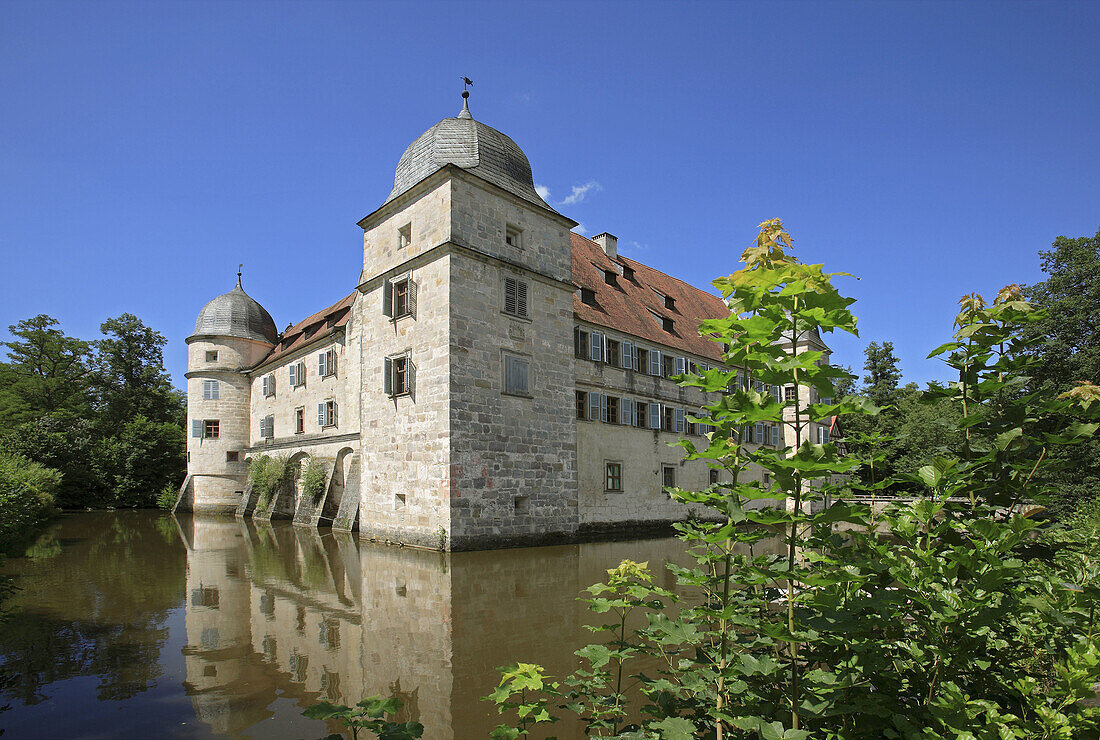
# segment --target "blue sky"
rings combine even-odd
[[[362,266],[359,220],[385,200],[400,153],[420,132],[460,109],[461,74],[475,79],[470,105],[475,117],[509,134],[525,150],[550,201],[592,233],[612,231],[625,254],[700,286],[729,271],[763,219],[781,216],[793,234],[799,258],[860,276],[841,288],[858,299],[861,339],[831,338],[837,362],[860,367],[866,342],[893,340],[907,380],[945,377],[926,352],[948,338],[959,295],[1042,279],[1037,253],[1059,235],[1092,236],[1100,225],[1100,3],[643,3],[19,2],[0,3],[0,328],[37,313],[53,314],[67,333],[94,339],[102,319],[132,311],[168,337],[167,366],[182,385],[186,337],[203,302],[232,287],[238,262],[244,262],[244,286],[284,327],[350,293]]]

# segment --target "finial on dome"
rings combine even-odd
[[[237,276],[238,278],[237,283],[237,287],[243,289],[241,282],[243,263],[239,263],[238,267]]]
[[[461,95],[463,99],[463,107],[458,117],[461,119],[472,119],[472,115],[469,110],[468,105],[468,99],[470,94],[467,88],[473,84],[473,81],[467,77],[463,76],[464,85],[464,89]]]

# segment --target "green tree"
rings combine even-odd
[[[155,422],[140,415],[128,420],[115,436],[104,439],[97,448],[96,465],[99,478],[104,482],[105,493],[99,504],[117,507],[154,507],[157,502],[157,497],[166,485],[180,486],[184,478],[186,437],[182,428],[171,422]]]
[[[1053,242],[1051,250],[1040,251],[1041,265],[1048,279],[1025,288],[1027,298],[1045,313],[1045,317],[1032,326],[1031,331],[1035,344],[1032,351],[1037,361],[1032,371],[1035,384],[1046,387],[1053,392],[1063,392],[1081,381],[1100,382],[1100,269],[1100,231],[1093,237],[1069,238],[1061,235]],[[1081,445],[1056,451],[1057,470],[1052,474],[1055,484],[1050,505],[1056,513],[1063,516],[1100,496],[1100,440],[1093,439]]]
[[[82,412],[86,406],[90,355],[90,346],[88,342],[65,335],[58,327],[57,319],[41,314],[8,327],[13,339],[2,343],[8,350],[9,360],[0,375],[5,382],[0,389],[0,412],[5,413],[0,421],[8,429],[20,422],[33,419],[43,414],[59,411]]]
[[[163,350],[166,340],[163,335],[147,326],[134,315],[126,313],[101,323],[101,330],[106,337],[94,343],[93,371],[91,382],[97,405],[97,423],[106,430],[114,429],[140,416],[155,422],[173,422],[182,426],[185,418],[184,395],[174,388],[163,364]]]
[[[103,439],[90,421],[68,412],[57,412],[38,417],[33,421],[24,423],[0,437],[0,449],[23,456],[45,466],[62,472],[63,476],[56,495],[56,504],[62,508],[100,507],[109,492],[101,476],[99,456]]]
[[[865,362],[864,369],[868,372],[864,377],[864,394],[877,406],[882,407],[897,401],[898,382],[901,378],[901,372],[898,365],[899,359],[894,355],[892,342],[884,342],[880,344],[872,341],[865,349]]]

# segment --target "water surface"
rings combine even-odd
[[[593,639],[582,627],[591,615],[575,597],[624,558],[651,561],[660,584],[671,587],[674,579],[659,566],[667,559],[683,560],[681,543],[674,538],[452,554],[376,546],[350,535],[278,524],[258,526],[229,517],[173,517],[149,511],[71,514],[54,523],[24,558],[9,559],[4,570],[17,576],[22,591],[8,602],[11,618],[0,626],[0,705],[11,705],[0,718],[10,737],[218,737],[316,738],[338,728],[300,717],[303,709],[321,700],[350,704],[375,693],[403,697],[408,717],[423,722],[430,740],[481,738],[499,721],[491,704],[479,701],[497,682],[495,667],[519,660],[541,663],[557,676],[574,668],[574,650]],[[577,729],[558,725],[553,730],[562,738],[574,736]]]

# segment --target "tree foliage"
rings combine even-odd
[[[865,369],[867,374],[864,378],[864,391],[871,401],[878,406],[885,406],[897,400],[898,384],[901,378],[901,372],[898,365],[899,359],[893,354],[893,343],[888,341],[881,344],[872,341],[865,350]]]
[[[52,317],[40,315],[9,327],[13,340],[4,343],[10,361],[0,364],[0,448],[59,471],[63,476],[56,495],[59,507],[136,507],[153,505],[158,492],[166,485],[180,485],[185,467],[184,395],[173,387],[163,364],[164,337],[128,313],[101,323],[104,338],[91,342],[66,336]]]
[[[509,666],[491,699],[519,722],[498,727],[496,737],[523,737],[566,714],[581,717],[591,736],[629,738],[880,739],[1090,737],[1099,732],[1098,709],[1085,705],[1100,674],[1100,646],[1095,629],[1098,566],[1073,548],[1055,550],[1041,543],[1043,526],[1025,515],[1029,502],[1046,490],[1049,451],[1087,439],[1096,432],[1100,387],[1083,385],[1064,397],[1026,388],[1031,360],[1027,328],[1041,316],[1011,287],[988,306],[976,295],[964,297],[954,338],[932,354],[943,357],[959,380],[920,394],[921,403],[959,409],[960,452],[899,473],[921,495],[913,502],[891,504],[881,513],[848,501],[866,488],[848,474],[866,462],[834,444],[811,444],[811,427],[837,415],[873,415],[878,410],[865,399],[847,396],[833,403],[802,404],[803,393],[783,402],[735,383],[736,371],[717,369],[681,378],[681,384],[721,394],[696,421],[710,428],[704,445],[681,439],[686,457],[728,471],[729,480],[698,491],[668,489],[675,500],[707,507],[710,517],[676,525],[697,564],[673,567],[679,587],[674,591],[654,587],[646,564],[625,562],[585,598],[594,614],[614,617],[595,629],[610,638],[577,651],[579,669],[553,681],[536,665]],[[763,223],[756,244],[744,252],[745,268],[716,282],[732,309],[730,318],[703,322],[699,333],[725,345],[725,362],[768,384],[813,387],[821,398],[833,398],[844,371],[818,364],[822,354],[797,341],[809,331],[856,331],[849,300],[839,294],[820,265],[804,265],[789,255],[791,240],[777,220]],[[798,443],[779,450],[742,444],[741,429],[757,421],[785,424]],[[636,673],[639,658],[659,667]],[[638,683],[633,693],[623,685],[624,674]],[[763,483],[754,466],[766,469],[771,483]],[[641,616],[643,627],[627,626]]]

